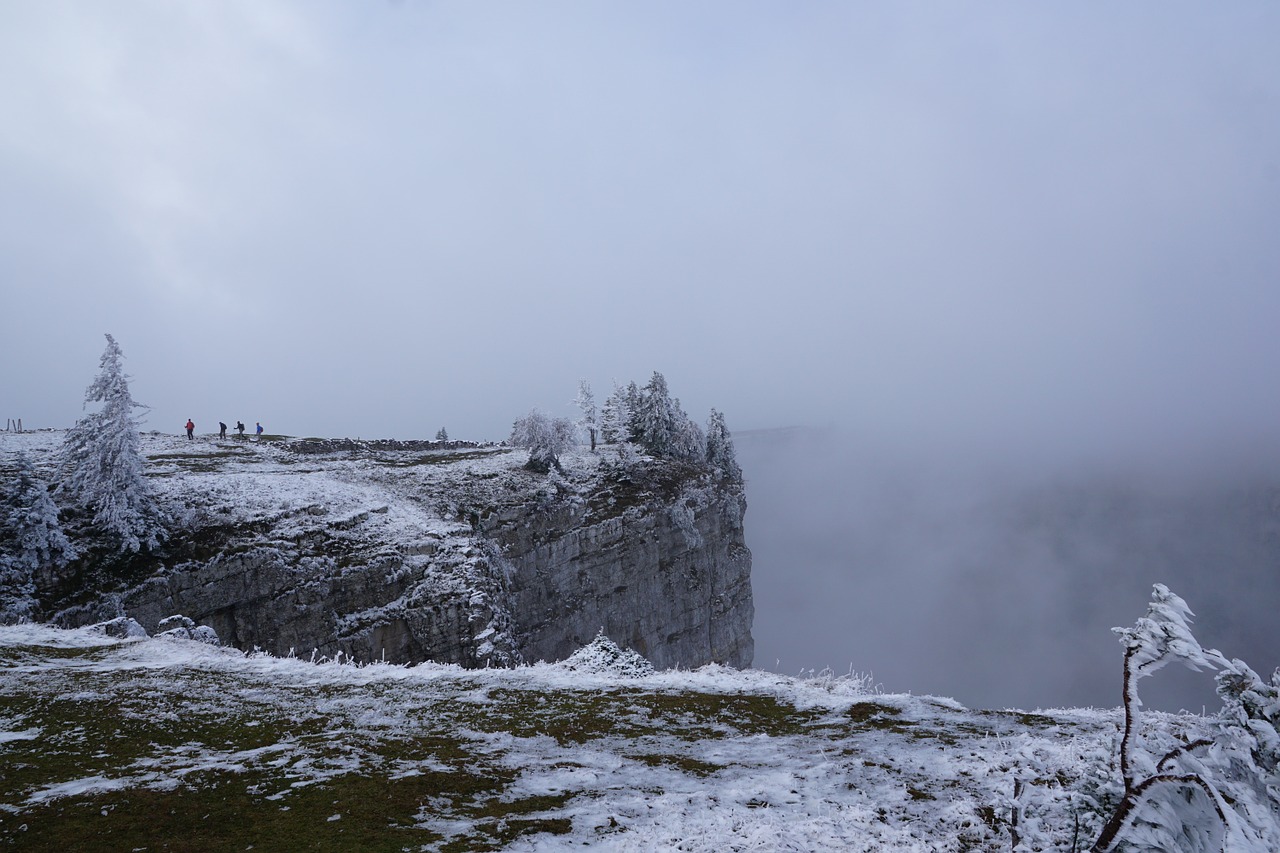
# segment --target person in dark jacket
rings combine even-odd
[[[240,437],[244,438],[245,431],[245,427],[243,423],[237,420],[236,428],[239,433]]]
[[[220,430],[219,435],[220,439],[225,439],[227,436],[227,425],[223,422],[219,422]]]

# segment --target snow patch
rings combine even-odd
[[[591,643],[583,647],[557,666],[569,671],[611,675],[624,678],[637,678],[651,675],[656,671],[651,663],[633,650],[621,648],[601,631]]]

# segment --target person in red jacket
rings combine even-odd
[[[189,418],[185,426],[188,439],[193,441],[193,435],[195,426],[192,420]]]

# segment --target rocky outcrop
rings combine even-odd
[[[341,446],[323,453],[310,442],[304,448],[266,447],[213,464],[207,454],[195,463],[178,454],[153,453],[157,483],[166,489],[173,514],[188,520],[146,576],[75,604],[63,600],[58,620],[72,626],[126,615],[154,633],[164,618],[180,613],[214,630],[224,644],[278,654],[323,655],[408,663],[430,660],[473,666],[566,658],[601,633],[663,667],[694,667],[713,662],[745,668],[752,661],[751,557],[743,538],[744,487],[701,467],[645,457],[614,465],[586,455],[560,474],[536,475],[522,469],[523,453],[505,448]],[[258,507],[225,507],[226,495],[243,496],[248,477],[262,496]]]
[[[511,566],[510,599],[523,655],[529,659],[560,660],[587,644],[598,631],[645,656],[658,667],[695,666],[714,661],[742,668],[751,664],[753,647],[750,629],[754,612],[750,584],[750,554],[743,541],[744,500],[741,485],[719,482],[675,463],[657,463],[619,471],[609,484],[586,501],[567,501],[541,508],[515,506],[482,521],[483,534],[499,544]]]

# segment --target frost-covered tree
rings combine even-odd
[[[638,442],[640,434],[640,415],[643,393],[634,381],[630,381],[623,392],[626,405],[627,419],[627,441]]]
[[[137,551],[142,547],[155,547],[163,535],[161,514],[143,473],[143,459],[140,446],[139,423],[132,410],[146,407],[132,399],[122,364],[123,354],[113,337],[106,334],[107,345],[100,361],[100,373],[86,391],[85,404],[100,403],[101,408],[84,416],[67,433],[61,452],[61,481],[59,489],[91,512],[94,525],[119,539],[121,550]]]
[[[613,392],[605,401],[601,408],[600,419],[600,432],[602,440],[608,444],[619,444],[629,441],[631,437],[630,425],[631,415],[626,389],[615,383]]]
[[[1250,753],[1253,762],[1268,789],[1280,794],[1280,669],[1273,672],[1270,683],[1264,682],[1260,676],[1241,660],[1233,659],[1225,664],[1217,677],[1217,692],[1224,702],[1222,718],[1237,729]]]
[[[8,520],[6,526],[11,536],[11,542],[14,547],[14,562],[33,571],[43,565],[63,565],[75,557],[75,549],[68,540],[59,521],[59,510],[50,495],[46,485],[25,453],[18,453],[17,458],[17,477],[8,505]]]
[[[436,441],[448,441],[449,439],[447,431],[443,426],[438,431],[435,437]]]
[[[1167,764],[1176,756],[1172,753],[1157,763],[1137,749],[1140,701],[1137,682],[1172,662],[1178,662],[1196,671],[1218,668],[1225,660],[1216,650],[1204,650],[1191,632],[1189,618],[1193,615],[1186,603],[1163,584],[1155,584],[1147,612],[1132,628],[1113,628],[1124,647],[1124,727],[1120,747],[1120,767],[1124,791],[1119,804],[1092,849],[1096,853],[1115,849],[1122,829],[1129,828],[1124,842],[1139,849],[1160,849],[1197,850],[1209,838],[1230,828],[1226,805],[1217,789],[1202,773],[1181,773],[1167,769]],[[1177,791],[1182,802],[1190,802],[1185,792],[1201,792],[1215,826],[1189,826],[1181,813],[1159,797],[1170,790]]]
[[[664,376],[656,371],[649,382],[639,392],[632,420],[634,440],[654,456],[678,459],[701,465],[705,458],[705,437],[701,428],[686,415],[678,399],[671,397]]]
[[[75,550],[65,535],[59,522],[59,511],[49,494],[47,486],[25,454],[20,452],[16,459],[17,470],[14,484],[0,511],[0,525],[6,545],[0,556],[0,622],[32,616],[34,601],[34,574],[41,567],[62,566],[75,557]]]
[[[0,554],[0,625],[18,623],[34,619],[36,611],[35,586],[32,571],[8,554]]]
[[[594,452],[596,448],[598,426],[597,411],[592,389],[586,380],[580,380],[578,386],[578,393],[574,402],[581,414],[576,426],[588,435],[591,451]]]
[[[510,439],[512,444],[529,449],[530,455],[525,467],[544,473],[553,469],[560,470],[559,456],[574,444],[575,430],[573,423],[565,418],[552,418],[535,408],[526,416],[515,421]]]
[[[698,465],[702,465],[705,459],[705,451],[706,441],[704,432],[698,424],[686,416],[680,406],[678,400],[673,400],[677,414],[677,425],[673,438],[670,454],[673,458]]]
[[[683,425],[678,415],[678,406],[671,398],[665,378],[662,373],[656,371],[640,393],[637,409],[633,413],[637,442],[655,456],[674,456],[677,443],[677,432]]]
[[[727,428],[723,414],[713,408],[710,413],[706,433],[706,460],[708,465],[720,472],[725,479],[734,482],[742,482],[742,471],[736,460],[736,453],[730,433]]]

